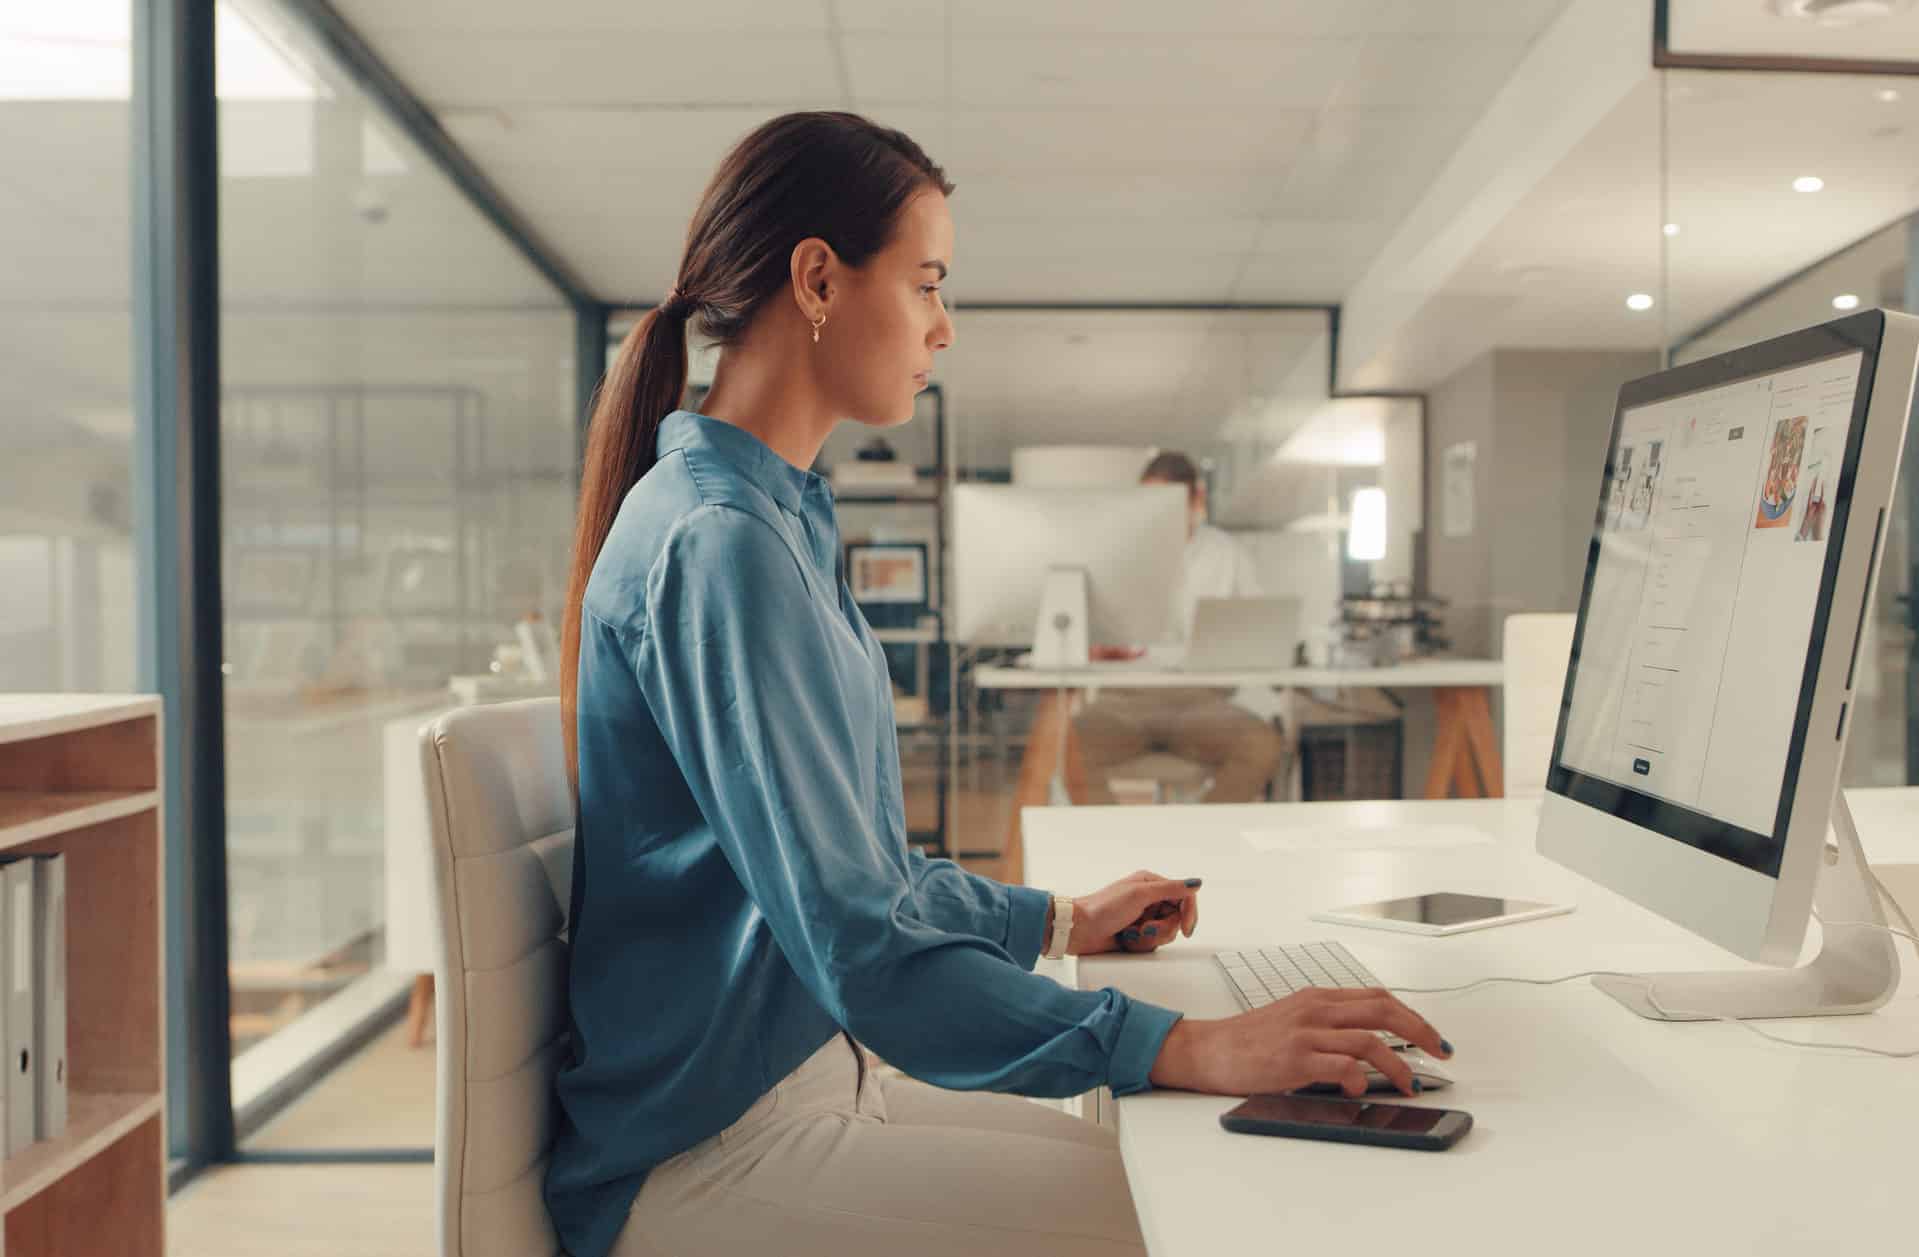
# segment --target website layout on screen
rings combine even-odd
[[[1603,505],[1600,540],[1561,765],[1663,799],[1756,833],[1773,833],[1826,552],[1831,496],[1845,448],[1863,355],[1855,353],[1627,410],[1622,415]]]

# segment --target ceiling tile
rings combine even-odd
[[[1371,29],[1389,9],[1390,0],[1195,0],[1175,5],[1159,0],[1102,0],[1097,6],[1010,0],[959,0],[950,7],[955,34],[1159,34],[1251,33],[1317,35],[1356,33]],[[941,0],[832,0],[843,30],[908,30],[936,32],[944,30],[946,6]]]
[[[962,170],[955,176],[961,187],[954,200],[954,214],[967,220],[1046,217],[1082,221],[1104,218],[1133,220],[1254,218],[1268,212],[1282,183],[1281,175],[1256,172],[1144,172],[1113,174],[1085,174],[1069,172],[994,174],[966,179]]]
[[[711,173],[730,149],[756,127],[785,110],[774,108],[747,110],[694,110],[636,107],[590,108],[546,108],[523,106],[497,112],[506,126],[483,129],[460,128],[460,146],[489,170],[495,162],[510,166],[574,171],[598,169],[695,172],[703,178]]]
[[[860,108],[878,102],[944,103],[947,92],[945,45],[944,38],[891,34],[858,33],[841,35],[839,39],[854,100]]]
[[[1244,255],[1237,253],[1168,252],[1131,256],[1117,263],[1110,255],[1094,254],[971,258],[957,298],[962,310],[968,301],[1014,301],[1151,302],[1156,301],[1225,302]]]
[[[672,33],[616,38],[587,34],[497,34],[397,32],[380,40],[378,49],[404,81],[430,105],[594,104],[771,102],[841,100],[837,75],[828,40],[822,35],[732,35],[721,46],[706,36]]]
[[[481,32],[523,34],[601,32],[691,32],[729,35],[741,31],[825,31],[828,11],[820,0],[701,0],[696,4],[637,3],[633,0],[553,0],[533,5],[521,0],[334,0],[335,5],[355,28],[369,34]]]
[[[1101,37],[955,37],[953,51],[954,103],[961,107],[1108,107],[1161,103],[1186,109],[1231,102],[1256,110],[1320,107],[1343,80],[1361,45],[1358,40],[1255,37],[1197,37],[1173,40],[1145,36]]]
[[[988,219],[975,222],[963,216],[964,204],[956,193],[955,275],[961,275],[983,257],[1028,258],[1071,255],[1100,258],[1100,269],[1124,277],[1136,258],[1156,254],[1200,251],[1243,254],[1251,251],[1261,228],[1256,219],[1134,220],[1095,218]]]
[[[842,31],[906,33],[943,35],[946,28],[947,0],[825,0]]]
[[[1349,255],[1320,253],[1305,249],[1274,253],[1256,254],[1247,259],[1232,295],[1235,301],[1289,301],[1337,303],[1366,270],[1368,258]]]
[[[1303,110],[1278,110],[1252,118],[1230,109],[1191,110],[1128,108],[1109,110],[966,110],[946,116],[930,112],[920,115],[928,137],[938,136],[939,158],[955,176],[1042,171],[1089,173],[1212,171],[1237,175],[1280,172],[1297,156],[1312,128],[1313,113]]]
[[[1392,106],[1477,112],[1490,100],[1523,58],[1527,45],[1524,40],[1502,40],[1489,37],[1381,37],[1366,40],[1332,103],[1341,108]]]
[[[1567,8],[1569,0],[1450,0],[1390,0],[1377,12],[1369,28],[1383,33],[1455,35],[1482,34],[1523,41],[1533,39]]]

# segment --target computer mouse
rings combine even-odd
[[[1444,1089],[1451,1086],[1454,1080],[1447,1074],[1436,1060],[1417,1048],[1408,1047],[1400,1050],[1397,1055],[1410,1067],[1421,1092]],[[1369,1065],[1366,1069],[1368,1093],[1390,1092],[1400,1094],[1397,1088],[1388,1077]],[[1296,1089],[1298,1094],[1343,1094],[1343,1090],[1338,1083],[1315,1083]]]

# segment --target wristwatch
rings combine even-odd
[[[1052,897],[1053,919],[1051,934],[1042,953],[1045,958],[1056,959],[1064,957],[1072,934],[1074,901],[1066,897],[1056,895]]]

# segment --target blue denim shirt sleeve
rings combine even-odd
[[[789,965],[823,1009],[881,1056],[921,1079],[950,1088],[1071,1096],[1105,1083],[1121,1094],[1146,1089],[1148,1071],[1178,1014],[1132,1000],[1116,990],[1076,991],[1029,972],[1045,898],[1034,891],[998,889],[939,861],[916,866],[860,802],[858,756],[872,753],[859,714],[819,661],[855,639],[821,596],[790,541],[767,521],[734,506],[700,505],[679,521],[646,581],[645,631],[628,647],[654,717],[702,813]]]
[[[909,855],[909,866],[922,919],[952,931],[971,933],[998,943],[1023,969],[1032,970],[1044,946],[1044,923],[1051,897],[1045,892],[1022,886],[1012,886],[968,872],[950,860],[931,859],[914,850]]]

